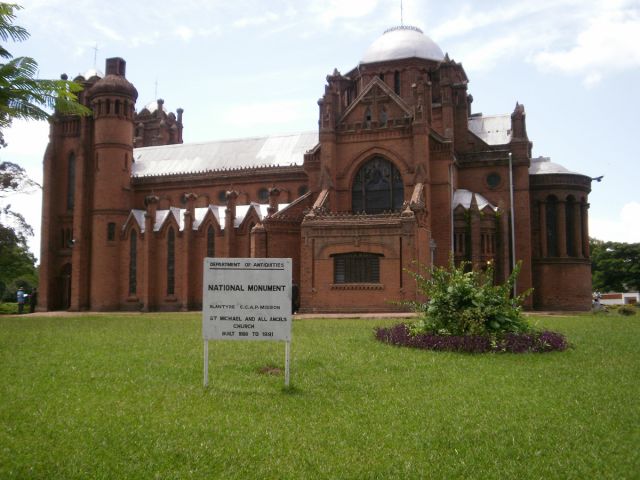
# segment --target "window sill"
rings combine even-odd
[[[384,284],[376,283],[345,283],[343,284],[331,284],[330,287],[333,290],[384,290]]]

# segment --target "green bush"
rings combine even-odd
[[[623,305],[618,308],[617,311],[620,315],[628,316],[632,316],[636,314],[636,310],[633,306],[629,305]]]
[[[7,302],[3,302],[5,303],[0,303],[0,315],[11,314],[17,314],[18,312],[18,305],[17,303]]]
[[[510,298],[514,283],[520,270],[520,263],[516,267],[505,284],[493,285],[494,272],[491,266],[484,272],[469,270],[469,262],[463,262],[457,268],[451,259],[448,267],[434,267],[432,271],[412,272],[419,289],[429,301],[424,303],[416,302],[406,302],[414,311],[421,314],[420,319],[411,326],[412,333],[434,333],[448,335],[473,335],[514,333],[530,331],[530,327],[521,313],[522,302],[529,292]]]

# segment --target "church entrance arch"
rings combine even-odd
[[[400,211],[404,201],[404,188],[401,174],[392,162],[381,156],[375,156],[364,164],[356,173],[352,187],[352,213],[378,214],[385,212],[391,212]]]

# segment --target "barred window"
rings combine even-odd
[[[382,255],[359,252],[353,252],[351,253],[333,255],[334,263],[334,283],[338,284],[353,283],[380,283],[380,273],[379,262]]]
[[[173,228],[169,228],[167,236],[167,295],[173,295],[175,292],[175,234]]]
[[[137,235],[136,231],[132,231],[130,239],[130,247],[129,270],[129,294],[131,295],[136,293],[137,289]]]

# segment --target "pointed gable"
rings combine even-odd
[[[399,123],[404,123],[405,119],[412,116],[412,111],[408,104],[399,96],[384,82],[379,77],[374,77],[364,89],[345,111],[339,121],[339,125],[345,126],[356,125],[360,124],[362,128],[384,127],[385,126]]]

